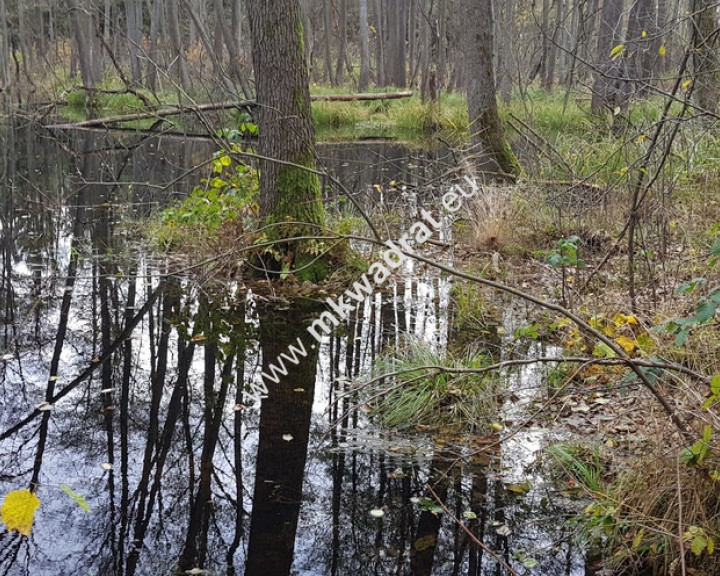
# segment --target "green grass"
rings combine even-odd
[[[409,98],[386,100],[350,102],[333,102],[319,101],[313,103],[312,109],[318,140],[338,140],[380,138],[392,138],[409,141],[421,141],[434,134],[439,133],[456,142],[464,141],[467,137],[468,124],[465,99],[455,94],[442,95],[439,106],[421,102],[420,96],[416,94]],[[348,88],[313,87],[312,94],[321,94],[350,93]],[[388,88],[374,92],[394,92],[396,88]]]
[[[409,343],[391,357],[383,358],[376,362],[373,373],[373,380],[364,390],[373,413],[385,426],[398,427],[426,426],[434,428],[454,427],[461,431],[485,434],[491,432],[491,423],[497,419],[502,400],[503,388],[498,377],[484,374],[443,372],[443,368],[451,371],[455,369],[479,369],[488,363],[487,357],[477,354],[468,354],[460,358],[438,355],[422,343]],[[381,376],[395,374],[386,378]]]

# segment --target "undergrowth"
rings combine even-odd
[[[473,373],[472,369],[479,369],[488,364],[488,358],[482,354],[470,353],[457,358],[435,352],[426,345],[418,343],[407,343],[399,349],[379,359],[374,365],[373,380],[363,388],[372,412],[385,426],[402,428],[413,427],[440,429],[454,428],[459,432],[485,434],[492,431],[492,423],[496,421],[503,398],[503,387],[499,378],[493,375]]]

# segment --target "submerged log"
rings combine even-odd
[[[257,102],[253,100],[241,100],[237,101],[183,106],[136,113],[112,116],[69,123],[51,125],[47,128],[58,129],[66,129],[96,127],[108,127],[113,124],[136,121],[159,119],[185,114],[199,114],[204,112],[236,108],[252,108],[257,106]],[[413,95],[413,91],[403,91],[401,92],[375,93],[310,95],[312,101],[363,101],[408,98]]]

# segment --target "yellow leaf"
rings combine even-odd
[[[29,536],[31,529],[36,509],[40,506],[40,500],[35,494],[26,489],[12,491],[6,495],[5,500],[0,510],[0,514],[2,521],[6,526],[9,531],[17,531],[26,536]]]
[[[637,344],[636,340],[621,335],[615,340],[618,345],[622,346],[626,353],[630,354],[637,348]]]
[[[659,56],[664,57],[666,54],[666,48],[664,44],[660,46],[658,52]]]
[[[647,31],[645,30],[643,30],[641,34],[641,35],[643,38],[647,37]]]
[[[691,87],[692,83],[692,80],[688,79],[682,84],[682,88],[685,90],[687,90]]]
[[[644,529],[641,529],[636,535],[633,541],[632,547],[633,549],[637,549],[642,543],[644,535]]]
[[[609,56],[613,59],[617,58],[623,55],[625,51],[625,47],[623,44],[619,44],[612,49]]]

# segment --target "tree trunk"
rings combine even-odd
[[[150,29],[148,55],[148,60],[146,69],[147,83],[148,88],[154,93],[157,87],[158,57],[158,44],[161,18],[164,11],[163,0],[154,0],[150,12]]]
[[[315,138],[310,106],[309,81],[307,65],[303,52],[301,11],[298,0],[247,0],[252,44],[252,54],[259,107],[258,118],[260,133],[258,148],[261,155],[283,162],[293,163],[298,166],[289,166],[266,160],[261,162],[260,215],[270,224],[292,221],[303,223],[293,227],[295,234],[318,233],[316,226],[324,224],[324,211],[319,180],[316,174],[304,169],[315,170]],[[271,234],[277,236],[277,228]]]
[[[8,35],[7,13],[6,10],[5,0],[0,0],[0,32],[2,35],[2,43],[0,57],[0,61],[2,77],[2,83],[0,86],[3,92],[5,104],[8,105],[11,103],[11,92],[12,83],[10,75],[10,43]]]
[[[82,17],[83,11],[77,0],[66,0],[73,29],[73,33],[77,50],[77,60],[80,70],[84,87],[86,91],[86,103],[92,103],[94,98],[94,88],[95,84],[93,71],[91,47],[85,34],[86,24],[85,19]]]
[[[513,84],[516,73],[514,44],[516,31],[514,17],[514,8],[515,0],[506,0],[501,6],[501,24],[500,28],[501,32],[498,57],[500,77],[498,84],[498,88],[503,102],[509,103],[511,99]]]
[[[717,113],[720,88],[720,74],[717,69],[720,62],[718,55],[718,21],[716,15],[716,2],[712,0],[693,0],[692,8],[693,40],[693,59],[695,100],[698,106],[713,113]]]
[[[332,6],[329,0],[323,0],[324,32],[324,67],[327,75],[327,79],[333,87],[337,85],[333,69],[331,47],[332,25],[332,13],[331,15]]]
[[[360,54],[360,72],[358,88],[361,92],[367,89],[369,82],[369,63],[370,59],[369,40],[368,9],[368,0],[359,0]]]
[[[551,41],[549,15],[550,17],[550,0],[543,0],[542,4],[541,23],[542,44],[541,63],[540,73],[541,79],[541,84],[544,90],[549,90],[552,86],[552,75],[554,75],[554,62],[550,61],[554,59],[555,53]]]
[[[347,43],[347,0],[339,0],[338,17],[338,36],[339,38],[338,53],[335,78],[338,85],[344,85],[344,69],[346,57]]]
[[[142,77],[141,69],[142,29],[143,25],[142,18],[142,0],[125,0],[126,22],[127,41],[129,50],[130,58],[131,77],[133,85],[139,85]]]
[[[478,166],[484,170],[503,173],[507,175],[518,175],[522,172],[519,164],[506,139],[504,129],[499,117],[496,99],[492,52],[493,36],[492,0],[464,0],[465,9],[463,23],[466,54],[465,68],[468,72],[468,109],[473,141],[478,149]]]
[[[627,82],[622,64],[624,57],[620,56],[613,60],[610,55],[614,48],[622,42],[621,30],[623,9],[623,0],[604,0],[601,16],[600,29],[598,33],[596,55],[596,76],[593,86],[593,92],[591,106],[592,112],[597,112],[606,106],[613,107],[617,104],[622,104],[625,90],[624,86]]]
[[[382,87],[386,86],[385,59],[385,28],[383,19],[382,0],[375,0],[374,3],[376,38],[376,85]]]
[[[657,54],[652,52],[657,31],[655,24],[656,17],[654,0],[635,0],[629,16],[626,45],[629,63],[629,70],[633,80],[638,83],[639,91],[646,93],[652,79],[652,70]]]
[[[446,86],[447,78],[447,0],[438,0],[438,77],[437,81],[439,90],[441,90]]]
[[[180,27],[179,10],[178,0],[166,0],[167,26],[175,69],[182,89],[186,91],[190,88],[190,80],[188,74]]]

